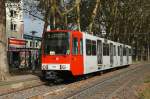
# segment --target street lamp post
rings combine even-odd
[[[38,32],[34,31],[31,31],[32,37],[32,44],[31,48],[32,46],[31,53],[31,58],[32,68],[32,72],[36,71],[35,70],[35,64],[36,66],[35,61],[35,49],[34,51],[35,45],[35,38],[34,38],[36,33]]]

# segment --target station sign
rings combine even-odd
[[[9,46],[8,44],[9,47],[20,48],[24,48],[26,45],[26,40],[13,38],[9,38],[8,41]]]

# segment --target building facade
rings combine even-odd
[[[7,37],[10,38],[23,39],[24,28],[23,13],[23,4],[22,0],[15,0],[13,1],[11,0],[11,2],[8,1],[5,5],[6,5],[6,29]]]
[[[28,68],[31,69],[33,65],[33,64],[37,63],[37,60],[39,60],[39,55],[41,42],[41,38],[34,35],[32,35],[31,32],[32,31],[37,31],[38,35],[40,34],[41,37],[41,32],[43,28],[42,28],[44,23],[43,22],[32,17],[28,13],[23,10],[24,8],[24,0],[10,0],[5,3],[6,9],[6,31],[8,39],[8,56],[10,69]],[[26,35],[30,33],[31,35]]]
[[[23,35],[25,36],[23,36],[26,42],[26,48],[28,48],[32,49],[32,48],[36,49],[40,49],[41,47],[41,37],[33,36],[25,34]]]

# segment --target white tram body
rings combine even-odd
[[[82,32],[78,31],[66,30],[52,30],[46,32],[43,37],[42,44],[42,72],[44,72],[44,74],[52,74],[48,72],[59,72],[61,76],[62,75],[64,75],[62,73],[70,72],[73,76],[77,76],[105,70],[109,69],[123,66],[132,64],[131,47],[131,46],[123,44],[109,40],[95,36]]]
[[[123,44],[109,40],[107,40],[103,38],[98,37],[85,33],[83,33],[83,51],[84,67],[84,74],[92,73],[93,72],[100,71],[113,68],[123,66],[132,64],[131,47],[131,46]],[[87,49],[86,45],[87,47],[87,42],[86,40],[96,41],[96,46],[97,50],[96,48],[97,55],[87,55]],[[108,51],[108,53],[105,53],[104,50],[104,44],[109,45],[108,50],[107,47],[105,47]],[[100,56],[102,57],[98,57],[98,55]]]

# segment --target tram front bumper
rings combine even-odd
[[[42,68],[40,69],[45,70],[70,70],[70,64],[42,64]]]

